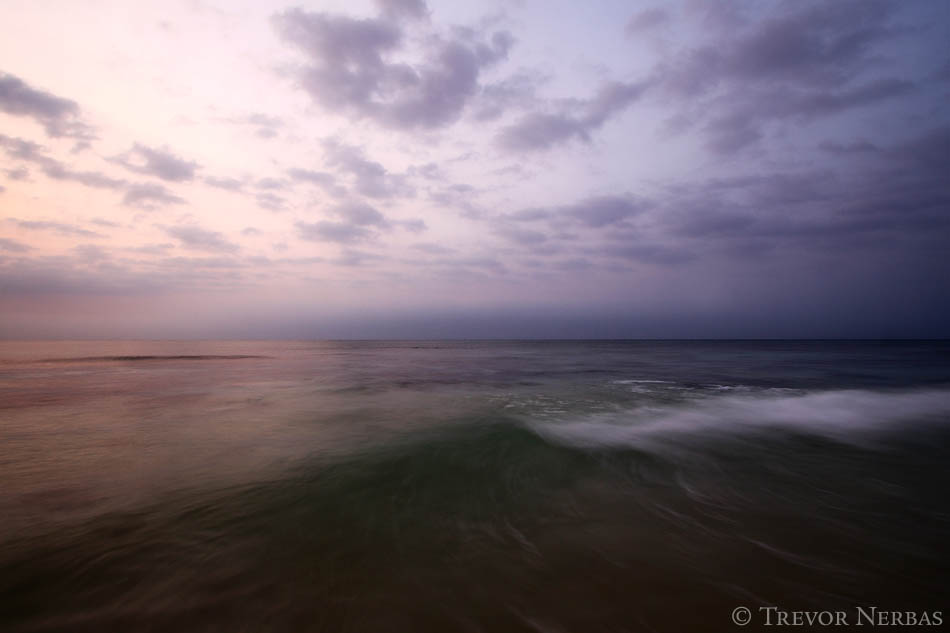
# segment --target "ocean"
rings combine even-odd
[[[0,342],[0,631],[79,631],[232,632],[441,631],[759,631],[781,613],[843,612],[849,625],[866,613],[926,615],[931,624],[950,604],[950,341],[135,341],[21,342]]]

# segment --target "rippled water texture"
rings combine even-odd
[[[536,342],[0,342],[0,631],[737,631],[729,616],[735,606],[836,610],[871,604],[885,609],[946,610],[950,574],[950,343]]]

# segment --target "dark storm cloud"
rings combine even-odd
[[[353,181],[352,186],[356,192],[366,197],[379,199],[403,196],[410,196],[414,194],[412,187],[408,185],[404,176],[389,173],[380,163],[369,160],[359,148],[331,140],[324,143],[324,148],[327,161],[329,165],[352,177]]]
[[[212,252],[221,252],[232,253],[238,251],[239,247],[225,238],[221,233],[205,229],[192,225],[181,225],[164,228],[165,233],[178,240],[184,246],[190,249]]]
[[[505,58],[513,41],[509,33],[501,31],[493,33],[488,43],[468,41],[466,37],[445,38],[434,36],[426,40],[421,60],[414,64],[394,60],[393,55],[403,50],[404,40],[403,33],[398,23],[384,18],[364,19],[292,9],[274,16],[272,21],[280,36],[306,54],[310,63],[300,74],[300,83],[313,99],[327,109],[358,118],[368,118],[388,127],[400,129],[435,128],[454,122],[472,97],[478,93],[480,70]],[[387,2],[384,7],[390,10],[399,7],[403,16],[414,3]]]
[[[93,238],[100,238],[104,237],[102,234],[69,224],[47,221],[30,221],[13,218],[9,218],[8,221],[23,229],[41,231],[48,231],[67,236],[77,236]]]
[[[136,143],[131,150],[115,158],[115,162],[136,173],[154,176],[163,180],[174,182],[191,181],[194,177],[196,169],[199,167],[197,163],[185,160],[173,154],[165,148],[159,149],[152,148]]]
[[[682,111],[678,120],[696,122],[705,134],[708,148],[719,154],[735,153],[768,137],[773,123],[808,123],[818,119],[912,95],[920,90],[919,79],[901,75],[901,69],[889,62],[887,46],[907,32],[896,15],[897,3],[849,0],[832,3],[799,2],[778,4],[770,14],[756,20],[736,14],[727,15],[730,29],[705,29],[706,40],[698,46],[669,55],[656,68],[651,85]]]
[[[497,144],[505,150],[518,151],[532,151],[545,150],[562,143],[577,139],[586,142],[590,142],[590,134],[601,127],[613,116],[621,112],[640,97],[648,85],[644,83],[626,83],[612,82],[602,86],[594,97],[580,103],[572,108],[573,112],[549,113],[532,113],[523,117],[517,122],[502,129],[497,137]]]
[[[88,141],[92,136],[90,127],[82,122],[80,108],[76,102],[32,87],[16,76],[0,72],[0,111],[12,115],[29,117],[41,124],[49,137],[69,137]]]
[[[123,200],[123,204],[130,206],[135,206],[146,209],[152,209],[158,206],[172,204],[183,204],[185,200],[172,193],[161,184],[153,183],[131,184],[126,191]]]

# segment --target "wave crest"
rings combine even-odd
[[[529,421],[528,426],[548,440],[580,447],[637,447],[654,441],[698,434],[728,434],[774,428],[823,436],[841,441],[854,442],[858,433],[887,429],[898,423],[945,422],[950,420],[950,389],[907,392],[880,392],[848,390],[790,395],[786,394],[726,395],[706,397],[683,404],[640,408],[617,413],[600,413],[572,419],[541,423]]]

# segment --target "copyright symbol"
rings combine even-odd
[[[743,626],[749,624],[751,617],[751,613],[748,608],[741,606],[734,609],[732,613],[732,620],[736,625]]]

